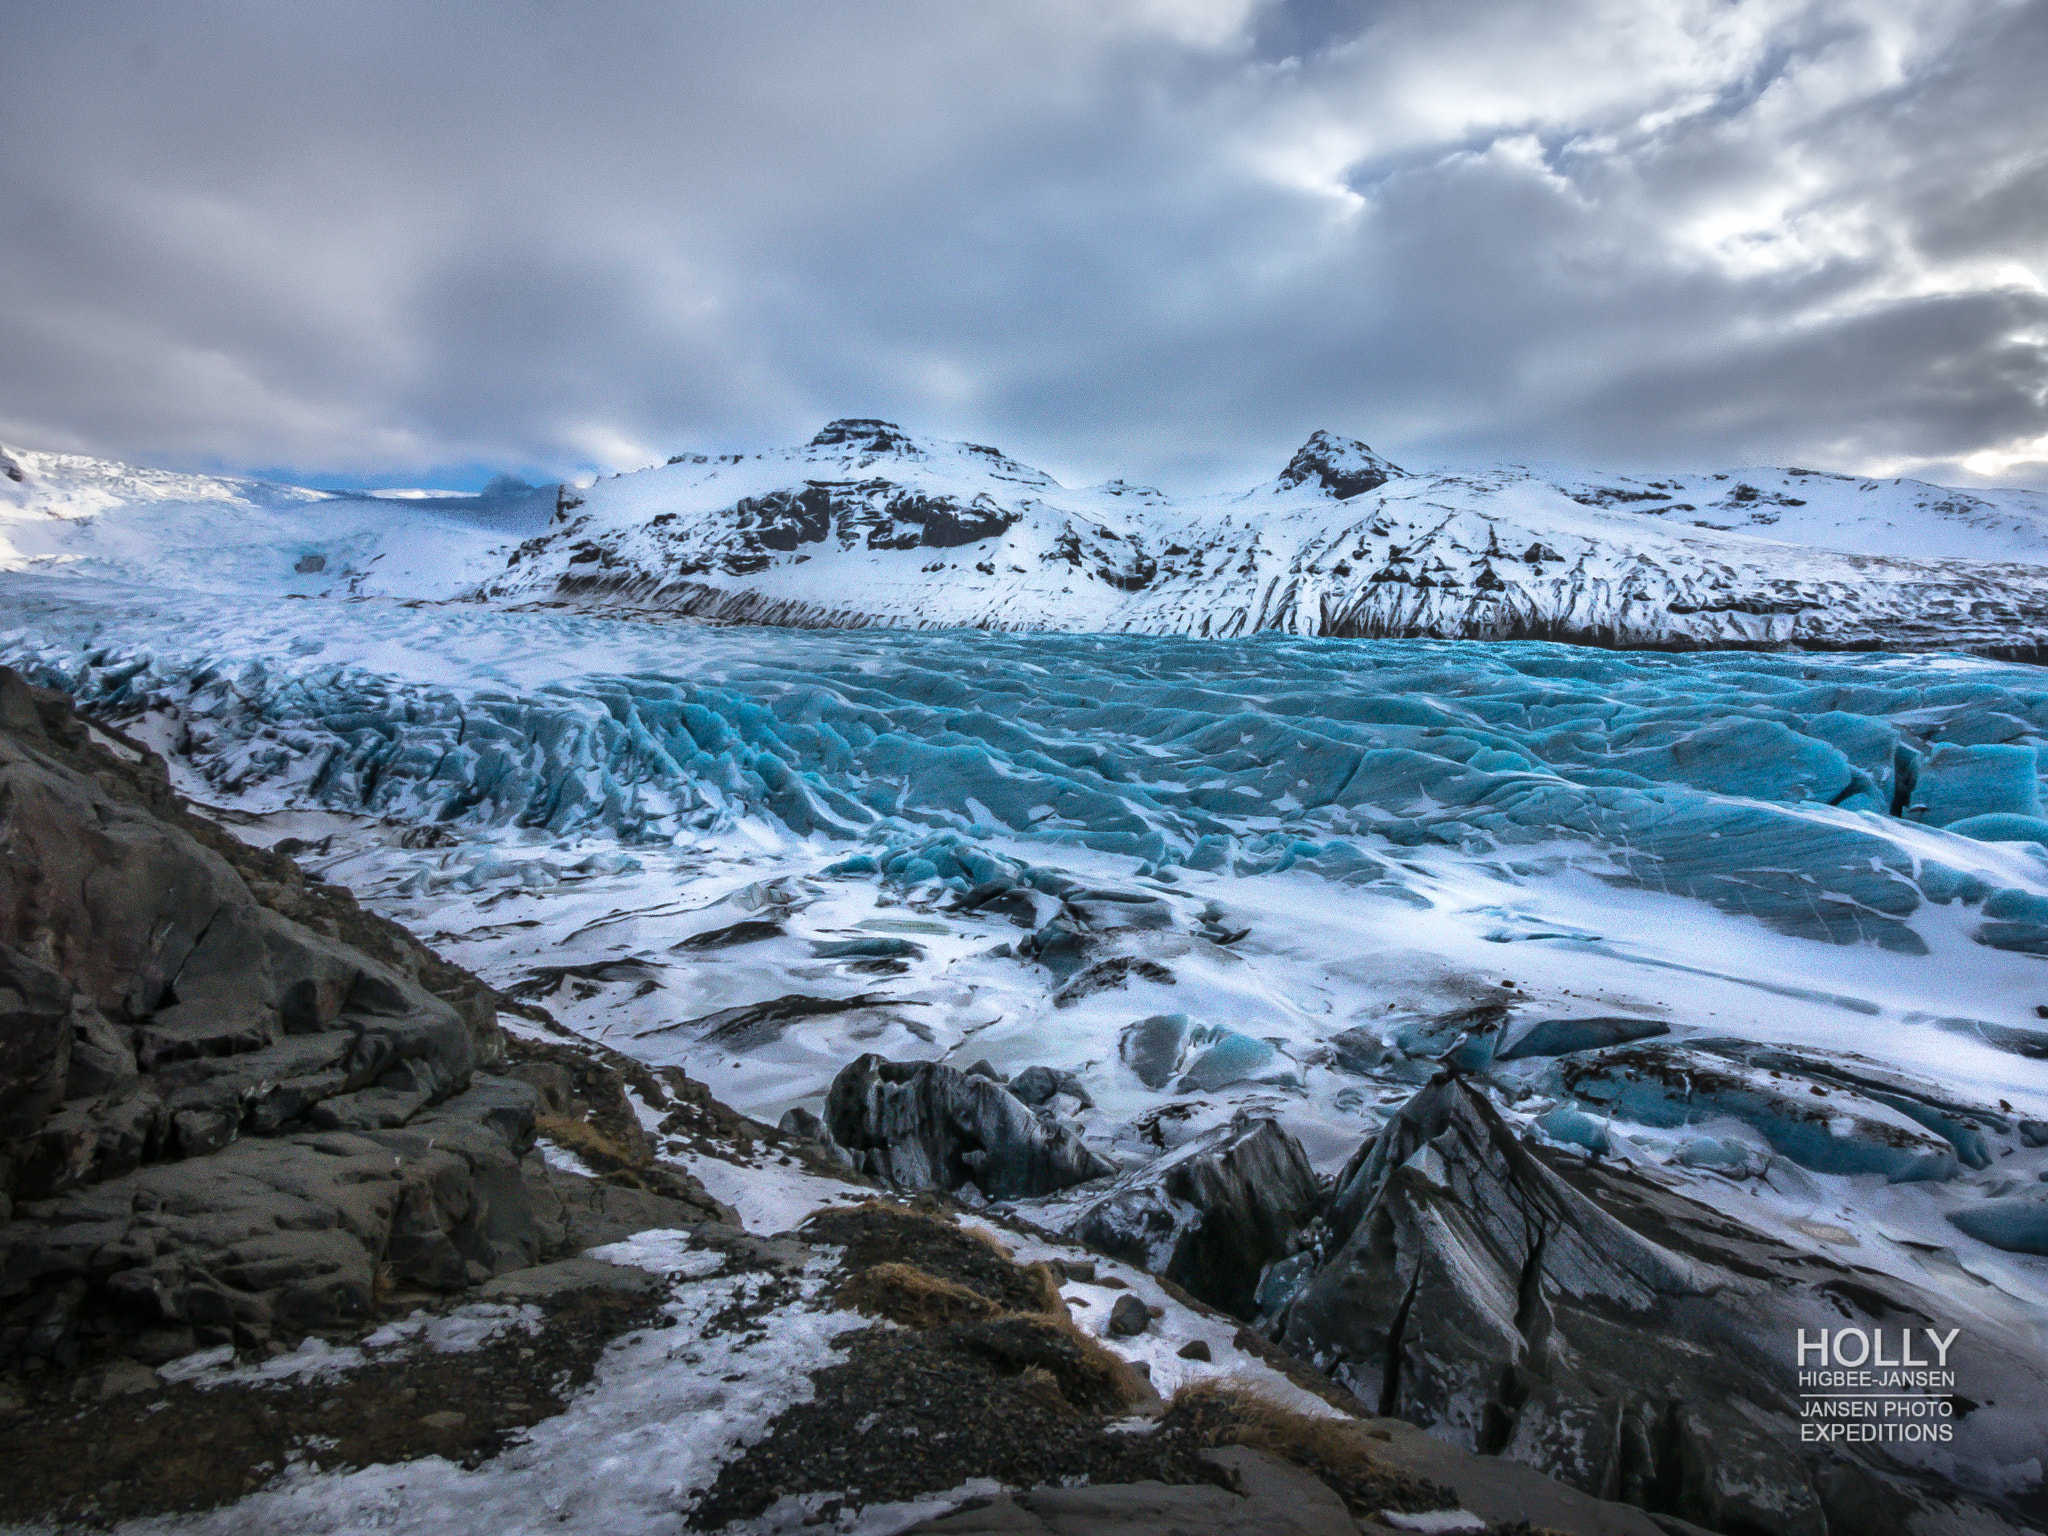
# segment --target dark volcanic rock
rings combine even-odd
[[[68,1367],[86,1353],[126,1351],[154,1360],[215,1343],[245,1348],[351,1324],[369,1315],[378,1281],[450,1292],[533,1262],[580,1234],[626,1232],[721,1213],[688,1181],[622,1172],[634,1185],[597,1198],[551,1174],[532,1156],[539,1089],[477,1070],[503,1051],[490,992],[335,891],[310,889],[286,859],[247,848],[180,809],[147,756],[129,762],[95,745],[66,702],[0,668],[0,1366]]]
[[[13,728],[0,733],[0,968],[20,1008],[6,1012],[0,1038],[0,1109],[14,1145],[6,1181],[16,1197],[41,1198],[115,1174],[139,1161],[173,1160],[218,1150],[244,1133],[264,1133],[289,1123],[358,1128],[392,1124],[464,1087],[479,1062],[477,1034],[459,1012],[407,974],[263,905],[233,865],[145,805],[121,798],[65,760],[83,751],[82,727],[8,672],[0,678],[0,714]]]
[[[1279,477],[1280,484],[1291,487],[1313,481],[1343,501],[1378,487],[1391,478],[1405,477],[1407,472],[1375,454],[1361,441],[1337,437],[1325,431],[1316,431],[1298,451]]]
[[[154,1164],[51,1199],[23,1202],[0,1230],[0,1357],[69,1363],[80,1331],[89,1339],[143,1328],[163,1358],[218,1342],[244,1347],[331,1327],[367,1315],[380,1262],[397,1281],[449,1291],[534,1261],[562,1240],[561,1220],[537,1211],[521,1159],[532,1143],[534,1093],[512,1079],[480,1079],[470,1090],[400,1128],[245,1137],[207,1155]]]
[[[97,805],[111,803],[114,813],[97,848],[120,856],[94,876],[89,890],[63,895],[60,908],[105,901],[118,869],[146,875],[147,847],[160,829],[178,833],[226,866],[256,905],[402,974],[454,1009],[468,1027],[483,1067],[501,1062],[505,1045],[496,1020],[501,997],[471,974],[443,960],[396,923],[361,909],[345,888],[312,879],[282,853],[245,844],[189,809],[171,789],[163,761],[134,742],[119,738],[124,757],[96,743],[63,694],[29,686],[12,670],[0,667],[0,767],[24,761],[73,777],[65,781]],[[32,943],[21,946],[96,996],[56,955],[40,953]],[[0,850],[0,859],[31,855],[28,875],[37,874],[36,849],[18,844]],[[143,848],[119,847],[140,827]],[[119,737],[106,727],[93,728],[106,740]],[[173,933],[162,941],[173,951],[179,942]],[[7,911],[7,898],[0,894],[0,911]]]
[[[733,572],[766,567],[760,551],[787,553],[832,539],[876,549],[955,548],[999,536],[1020,519],[1018,513],[998,507],[986,494],[970,502],[909,491],[884,479],[839,482],[810,482],[802,490],[778,490],[736,501],[731,512],[740,548],[760,560]],[[603,560],[604,549],[593,545],[592,558]],[[744,553],[728,559],[748,559]]]
[[[952,498],[903,493],[890,497],[880,509],[902,530],[892,541],[899,547],[955,548],[999,536],[1020,519],[1017,513],[998,507],[985,495],[967,504]],[[871,547],[888,547],[878,530],[870,530],[867,541]]]
[[[1085,1146],[1069,1129],[1038,1118],[1004,1086],[935,1062],[898,1063],[867,1053],[841,1070],[828,1091],[824,1120],[833,1140],[853,1155],[861,1169],[901,1188],[957,1190],[970,1183],[991,1200],[1022,1198],[1046,1194],[1113,1173],[1113,1167]]]
[[[1319,1479],[1273,1456],[1239,1446],[1203,1453],[1228,1486],[1145,1483],[1041,1487],[1006,1495],[912,1528],[913,1536],[1150,1536],[1200,1532],[1204,1536],[1351,1536],[1358,1528],[1338,1497]]]
[[[906,446],[910,439],[900,426],[880,419],[870,418],[839,418],[830,422],[816,434],[809,445],[813,447],[851,446],[873,453],[886,453]]]
[[[16,949],[0,944],[0,1143],[36,1131],[64,1095],[70,1069],[74,1030],[74,991],[68,981]]]
[[[1134,1337],[1144,1333],[1150,1325],[1150,1316],[1144,1303],[1134,1296],[1126,1294],[1118,1298],[1112,1307],[1107,1326],[1110,1334],[1121,1337]]]
[[[1076,1099],[1082,1108],[1094,1108],[1094,1101],[1077,1075],[1073,1072],[1040,1065],[1024,1069],[1006,1084],[1011,1093],[1028,1106],[1035,1108],[1048,1104],[1056,1097],[1063,1094]]]
[[[1351,1160],[1327,1213],[1325,1257],[1292,1301],[1277,1331],[1285,1348],[1319,1362],[1367,1403],[1467,1448],[1523,1461],[1588,1491],[1725,1531],[1888,1533],[1932,1528],[1957,1501],[1999,1508],[2007,1496],[2040,1498],[2039,1471],[2021,1465],[2022,1425],[2048,1417],[2048,1364],[2026,1331],[1894,1276],[1788,1246],[1688,1199],[1646,1173],[1525,1143],[1469,1081],[1445,1077],[1424,1088]],[[1891,1349],[1903,1327],[1977,1339],[1964,1362],[1953,1444],[1803,1444],[1796,1340],[1821,1330],[1884,1328]],[[1939,1474],[1964,1466],[1988,1486],[1959,1490]]]
[[[808,1109],[798,1106],[787,1110],[777,1123],[777,1129],[785,1135],[816,1146],[828,1156],[845,1166],[852,1167],[856,1165],[855,1157],[835,1141],[822,1119]]]
[[[1300,1144],[1271,1118],[1242,1116],[1129,1175],[1083,1213],[1074,1232],[1091,1246],[1170,1278],[1201,1299],[1241,1317],[1251,1317],[1260,1275],[1265,1266],[1290,1255],[1295,1234],[1318,1212],[1324,1193]]]

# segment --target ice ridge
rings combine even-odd
[[[1340,881],[1398,886],[1403,850],[1443,844],[1537,873],[1575,866],[1607,879],[1701,899],[1801,936],[1920,952],[1912,919],[1928,905],[1972,908],[1980,943],[2048,954],[2048,821],[2041,820],[2039,748],[2048,737],[2048,687],[2035,669],[1954,657],[1603,654],[1543,643],[1402,642],[789,632],[636,625],[583,617],[351,605],[331,611],[325,647],[354,658],[391,648],[453,656],[495,634],[499,652],[429,683],[322,658],[323,643],[226,634],[255,613],[217,617],[211,643],[193,612],[168,599],[147,615],[130,606],[0,636],[0,659],[72,692],[88,710],[178,722],[172,745],[224,796],[265,795],[461,829],[604,835],[630,845],[701,835],[756,817],[796,836],[868,843],[923,870],[933,839],[1080,846],[1157,862],[1252,871],[1307,867]]]

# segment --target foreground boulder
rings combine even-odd
[[[0,1315],[0,1358],[68,1365],[83,1346],[110,1345],[154,1363],[218,1342],[246,1348],[340,1326],[369,1314],[380,1270],[387,1283],[448,1292],[534,1263],[565,1236],[558,1200],[537,1199],[521,1159],[533,1145],[534,1094],[524,1083],[480,1077],[473,1088],[401,1127],[243,1137],[215,1153],[149,1166],[50,1200],[26,1202],[0,1230],[0,1263],[8,1309]]]
[[[1956,1506],[2030,1529],[2024,1503],[2042,1498],[2037,1425],[2048,1420],[2048,1364],[2030,1330],[1983,1288],[1966,1302],[1879,1271],[1791,1247],[1688,1199],[1640,1171],[1525,1142],[1469,1081],[1446,1076],[1423,1089],[1351,1161],[1326,1214],[1322,1259],[1283,1313],[1276,1331],[1285,1348],[1320,1363],[1368,1404],[1472,1449],[1523,1461],[1587,1491],[1726,1531],[1886,1533],[1946,1529]],[[1952,1337],[1953,1415],[1921,1421],[1917,1434],[1819,1442],[1805,1436],[1798,1340],[1845,1329],[1880,1330],[1895,1354],[1902,1328]]]
[[[1169,1278],[1200,1299],[1242,1318],[1252,1317],[1262,1270],[1292,1254],[1295,1236],[1319,1210],[1323,1191],[1301,1145],[1271,1117],[1241,1115],[1130,1174],[1082,1213],[1074,1234],[1092,1247]]]
[[[858,1168],[899,1188],[958,1190],[971,1184],[988,1200],[1004,1200],[1040,1196],[1113,1173],[1115,1168],[1049,1115],[1040,1117],[1001,1084],[936,1062],[894,1062],[866,1053],[839,1071],[828,1092],[823,1121],[833,1143],[847,1151]]]
[[[64,735],[43,724],[46,702],[9,673],[0,680],[0,768],[0,980],[19,1005],[0,1013],[0,1128],[14,1144],[0,1184],[17,1197],[38,1198],[114,1175],[138,1164],[216,1151],[241,1135],[305,1119],[332,1128],[392,1125],[462,1089],[479,1063],[479,1041],[463,1015],[409,974],[262,905],[238,870],[183,830],[65,762]]]

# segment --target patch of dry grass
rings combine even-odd
[[[1071,1312],[1066,1299],[1060,1289],[1060,1279],[1044,1262],[1036,1262],[1022,1268],[1022,1273],[1036,1292],[1036,1303],[1031,1310],[1071,1319]]]
[[[1241,1445],[1273,1455],[1309,1471],[1340,1495],[1354,1513],[1374,1514],[1383,1509],[1419,1511],[1457,1507],[1457,1496],[1450,1490],[1397,1469],[1374,1454],[1375,1441],[1367,1427],[1354,1419],[1311,1416],[1271,1401],[1245,1380],[1210,1378],[1180,1387],[1167,1409],[1167,1422],[1190,1428],[1214,1445]]]
[[[992,1233],[981,1227],[964,1225],[956,1221],[949,1222],[969,1237],[981,1243],[1006,1261],[1014,1262],[1014,1251],[1000,1240]]]
[[[909,1264],[893,1262],[874,1265],[853,1275],[840,1288],[834,1300],[839,1307],[882,1318],[911,1328],[930,1329],[953,1323],[979,1321],[1001,1312],[1001,1307],[973,1289],[939,1278]]]
[[[633,1169],[642,1163],[587,1120],[546,1113],[536,1116],[537,1133],[581,1158],[596,1174]]]
[[[1142,1413],[1156,1414],[1164,1407],[1148,1376],[1108,1349],[1097,1338],[1078,1327],[1062,1301],[1058,1311],[1046,1314],[1056,1329],[1074,1340],[1093,1370],[1098,1372],[1105,1386],[1122,1405]]]
[[[921,1224],[946,1228],[954,1255],[966,1238],[984,1256],[956,1272],[975,1283],[936,1274],[921,1265],[894,1258],[862,1264],[842,1283],[834,1302],[839,1306],[921,1330],[953,1329],[955,1341],[1003,1364],[1004,1369],[1057,1378],[1057,1396],[1082,1411],[1160,1412],[1162,1402],[1146,1376],[1075,1323],[1054,1271],[1046,1263],[1018,1264],[1011,1249],[978,1227],[960,1224],[948,1215],[877,1200],[831,1212],[826,1220],[845,1228],[863,1214],[886,1218],[898,1232],[915,1233]],[[944,1245],[923,1244],[913,1239],[890,1244],[898,1252],[918,1252],[936,1267],[955,1268]],[[1043,1392],[1046,1384],[1035,1376],[1024,1386]]]

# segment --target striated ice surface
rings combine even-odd
[[[1626,885],[1694,898],[1800,937],[1924,952],[1915,917],[1931,905],[1967,913],[1978,943],[2048,954],[2048,856],[2037,842],[2048,676],[2028,666],[1940,656],[1607,653],[1546,644],[750,630],[384,603],[276,605],[243,598],[161,597],[16,579],[0,608],[0,658],[116,717],[145,717],[220,795],[372,813],[477,837],[505,828],[650,845],[762,823],[777,833],[854,845],[897,885],[939,880],[963,890],[989,878],[989,839],[1241,874],[1304,869],[1346,886],[1401,890],[1404,851],[1442,845],[1532,874],[1574,867]],[[601,865],[539,861],[488,844],[420,870],[421,889],[600,873]]]

